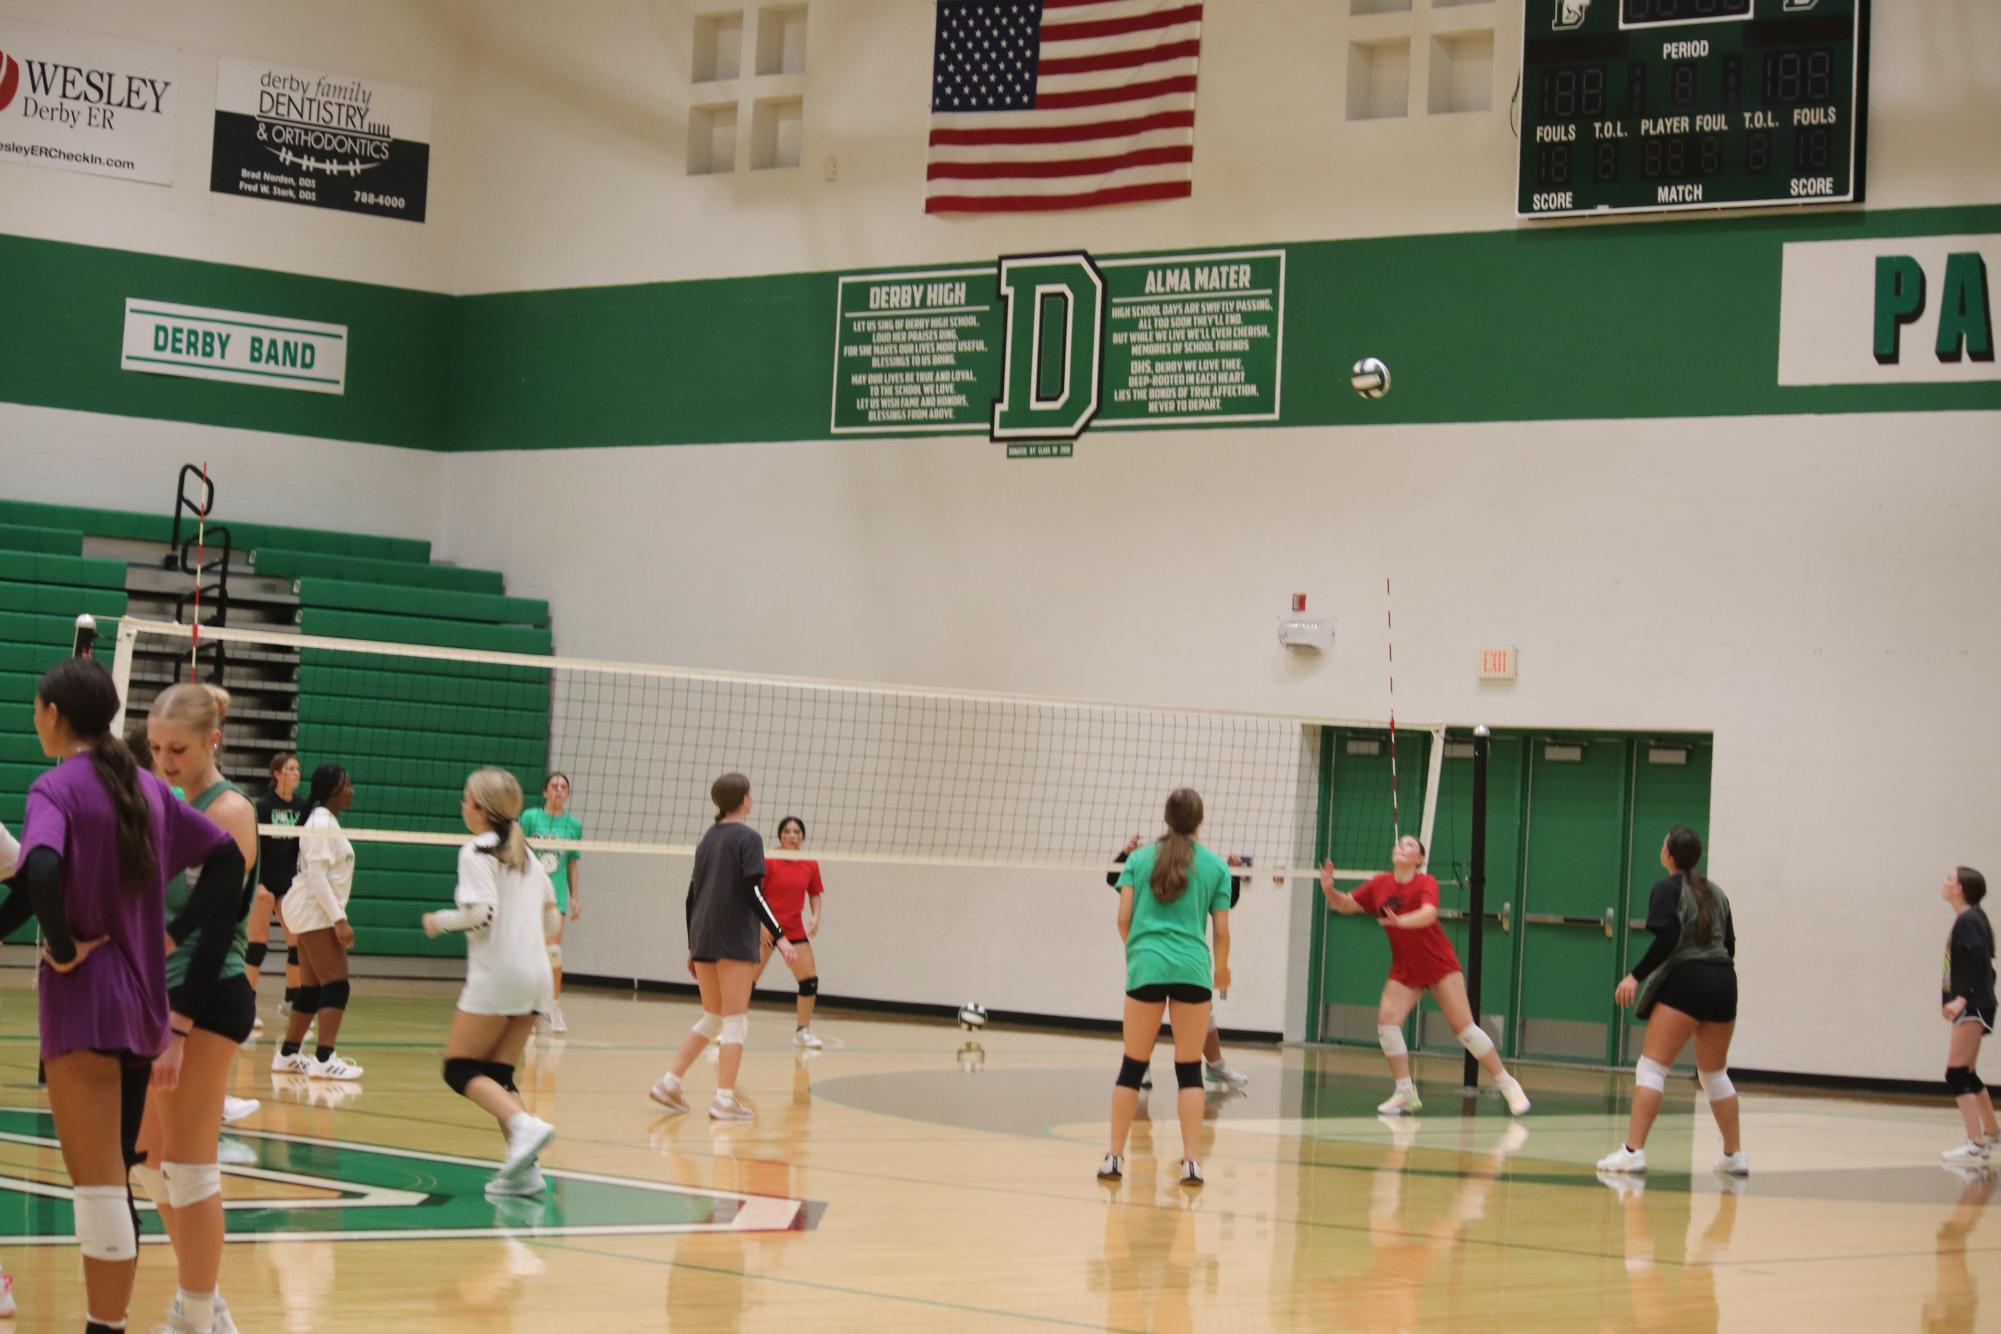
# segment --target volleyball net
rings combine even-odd
[[[458,812],[465,776],[484,765],[513,771],[533,806],[551,770],[567,775],[584,838],[536,841],[547,849],[686,856],[712,822],[711,782],[726,771],[750,777],[756,826],[776,856],[778,820],[794,814],[808,826],[808,855],[820,861],[1103,872],[1130,836],[1157,837],[1168,792],[1192,786],[1205,801],[1201,840],[1219,853],[1249,859],[1256,874],[1306,875],[1332,849],[1346,880],[1385,869],[1397,822],[1429,839],[1433,820],[1422,767],[1441,753],[1442,729],[1398,724],[1402,801],[1392,798],[1386,721],[1163,706],[727,672],[206,626],[203,639],[226,643],[235,678],[220,683],[259,706],[232,710],[224,743],[247,787],[264,777],[229,734],[257,726],[291,744],[306,775],[325,762],[346,767],[356,788],[344,831],[354,843],[455,844],[467,837]],[[157,688],[144,663],[186,658],[190,626],[124,619],[112,669],[130,709],[143,711]]]

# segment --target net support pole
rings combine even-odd
[[[1484,944],[1488,778],[1491,738],[1490,728],[1480,724],[1474,731],[1474,745],[1469,859],[1470,863],[1466,976],[1468,998],[1474,1024],[1480,1025]],[[1479,1064],[1469,1051],[1463,1060],[1463,1084],[1468,1091],[1478,1088]]]

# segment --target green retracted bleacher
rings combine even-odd
[[[458,801],[465,776],[487,764],[514,771],[532,803],[537,799],[547,756],[551,684],[547,670],[510,665],[308,649],[300,654],[295,745],[306,777],[321,763],[341,763],[353,776],[356,802],[343,820],[348,827],[464,835]],[[248,554],[257,575],[292,580],[299,599],[297,630],[308,635],[540,656],[553,652],[547,602],[508,596],[501,573],[432,564],[426,541],[282,527],[224,519],[236,552]],[[126,610],[124,563],[83,557],[85,536],[167,544],[173,536],[169,517],[0,499],[0,820],[18,826],[28,785],[47,765],[33,736],[30,705],[36,678],[69,650],[78,612],[94,614],[107,643]],[[361,843],[350,911],[360,954],[446,956],[464,952],[458,936],[426,940],[418,924],[424,910],[449,905],[454,887],[454,847]]]

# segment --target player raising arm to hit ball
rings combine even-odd
[[[1378,1007],[1378,1037],[1396,1083],[1392,1097],[1377,1108],[1382,1115],[1417,1113],[1423,1107],[1413,1079],[1401,1025],[1425,993],[1432,995],[1461,1044],[1492,1077],[1514,1115],[1526,1113],[1531,1103],[1519,1083],[1506,1071],[1491,1038],[1474,1020],[1459,960],[1439,924],[1439,894],[1436,880],[1422,871],[1428,855],[1420,838],[1405,834],[1393,846],[1391,872],[1375,876],[1350,895],[1334,887],[1335,870],[1331,859],[1321,866],[1321,887],[1331,909],[1344,914],[1367,913],[1377,917],[1386,931],[1393,961]]]

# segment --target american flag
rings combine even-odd
[[[1171,0],[938,0],[926,206],[927,213],[1057,210],[1189,196],[1192,188],[1196,82],[1203,5]]]

